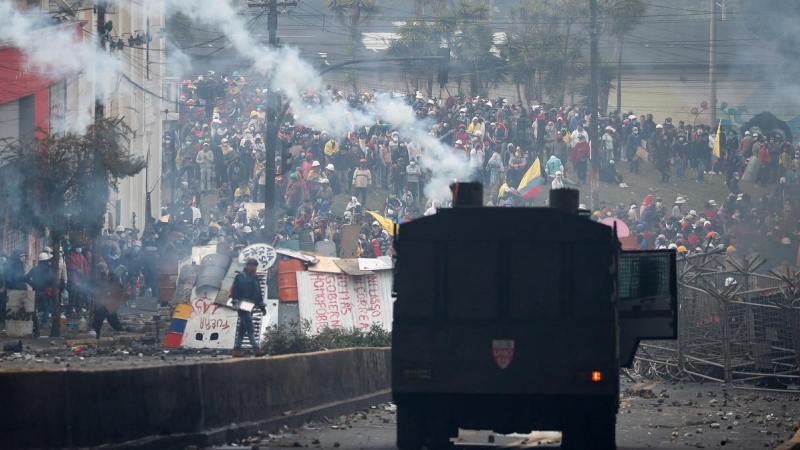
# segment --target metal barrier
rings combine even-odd
[[[677,341],[645,341],[641,343],[632,368],[627,370],[628,375],[671,381],[688,379],[724,382],[742,388],[758,387],[772,389],[781,389],[793,384],[800,384],[800,272],[788,269],[774,270],[767,273],[755,273],[766,261],[757,255],[738,259],[727,257],[718,252],[679,258],[679,332]]]

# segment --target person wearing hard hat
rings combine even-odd
[[[42,325],[48,323],[52,312],[53,292],[52,288],[53,282],[53,273],[50,261],[52,257],[48,252],[41,252],[37,258],[37,263],[25,276],[23,281],[32,287],[35,293],[35,313],[33,319],[34,337],[38,337],[40,333],[38,317],[38,312],[42,312]]]
[[[383,229],[378,221],[373,221],[371,225],[371,233],[369,238],[373,245],[373,249],[374,257],[388,255],[388,252],[391,239],[387,231]]]

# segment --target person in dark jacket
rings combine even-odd
[[[39,254],[37,265],[32,268],[24,278],[25,283],[29,284],[35,292],[35,307],[37,312],[42,310],[42,324],[48,323],[52,312],[53,290],[52,292],[53,276],[52,267],[50,263],[51,256],[46,251]],[[38,338],[39,332],[39,328],[36,313],[34,316],[34,336]]]
[[[12,251],[11,257],[8,262],[7,289],[12,290],[27,290],[27,286],[24,279],[25,279],[26,271],[25,263],[27,256],[26,252],[19,250]]]
[[[92,321],[92,328],[96,333],[96,338],[100,338],[103,322],[106,320],[113,330],[118,331],[123,331],[123,327],[117,314],[117,310],[129,299],[124,286],[127,276],[126,268],[122,265],[118,265],[116,272],[110,272],[107,264],[100,262],[97,267],[93,293],[95,309]]]
[[[266,353],[259,346],[254,334],[254,328],[251,310],[244,308],[243,302],[253,303],[254,307],[261,310],[264,315],[266,312],[266,307],[264,303],[260,283],[256,274],[258,263],[256,259],[251,258],[247,260],[244,271],[237,274],[231,287],[230,295],[232,300],[233,306],[237,310],[239,317],[240,325],[237,331],[233,354],[234,357],[240,357],[245,356],[241,350],[244,336],[246,332],[254,350],[255,356],[262,356]]]

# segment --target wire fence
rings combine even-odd
[[[679,305],[678,339],[674,341],[642,341],[633,366],[626,371],[629,376],[674,381],[689,379],[697,381],[707,380],[728,383],[741,388],[785,389],[790,386],[800,385],[800,271],[788,268],[762,273],[756,271],[765,263],[764,259],[757,255],[741,258],[725,257],[720,252],[681,258],[678,263]]]

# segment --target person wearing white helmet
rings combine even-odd
[[[600,181],[603,182],[617,185],[622,188],[628,187],[624,181],[622,175],[617,172],[615,164],[615,161],[612,159],[606,163],[602,163],[600,171],[599,176]]]
[[[321,176],[321,166],[319,161],[314,160],[311,164],[308,172],[305,176],[306,180],[310,183],[314,183],[318,182]],[[311,188],[311,186],[308,187]]]
[[[374,256],[381,256],[388,255],[389,247],[391,243],[391,238],[388,232],[384,229],[378,221],[373,221],[371,225],[371,233],[368,239],[373,243],[372,247]]]

